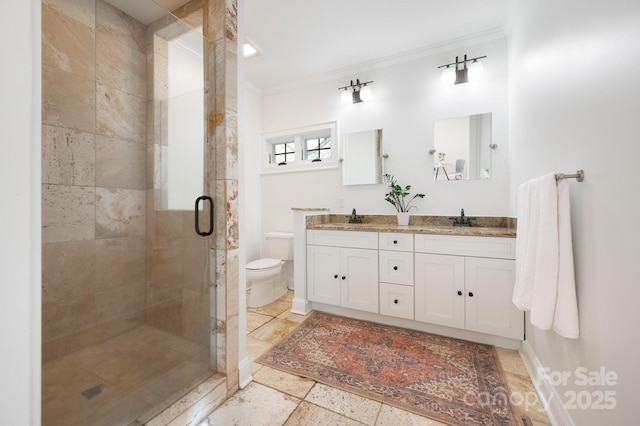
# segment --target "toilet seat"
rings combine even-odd
[[[282,262],[280,259],[264,258],[263,259],[259,259],[246,264],[246,269],[254,271],[265,271],[277,268],[281,266]]]

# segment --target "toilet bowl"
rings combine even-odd
[[[287,293],[287,270],[285,262],[293,259],[293,234],[280,232],[269,232],[267,234],[264,251],[267,257],[250,262],[246,264],[246,278],[248,283],[250,283],[251,290],[248,302],[248,306],[252,308],[264,306],[273,302]]]

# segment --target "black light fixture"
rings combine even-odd
[[[371,88],[367,85],[373,83],[373,81],[369,81],[361,83],[357,78],[355,85],[352,79],[350,82],[350,85],[338,88],[341,90],[341,101],[344,103],[348,103],[350,100],[353,104],[362,102],[371,98]]]
[[[457,56],[455,62],[439,66],[438,69],[442,69],[441,76],[442,81],[447,84],[457,84],[466,83],[480,76],[483,72],[483,64],[477,60],[486,58],[486,55],[474,58],[468,59],[466,54],[461,62]],[[462,64],[462,68],[458,67]],[[468,66],[467,63],[471,63]]]

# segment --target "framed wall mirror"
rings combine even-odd
[[[352,185],[377,184],[382,182],[382,158],[381,154],[382,144],[382,129],[375,129],[361,132],[346,134],[342,136],[342,159],[343,185]]]
[[[491,175],[492,131],[492,113],[484,113],[434,121],[434,150],[432,150],[434,158],[434,181],[449,181],[479,179],[489,179]]]

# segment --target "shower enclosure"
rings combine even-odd
[[[103,0],[43,0],[43,174],[43,321],[42,424],[81,425],[144,423],[216,371],[215,294],[209,254],[213,242],[213,205],[210,198],[195,199],[211,192],[206,177],[207,154],[205,108],[205,66],[209,42],[202,35],[202,8],[180,20],[168,14],[149,25],[142,24]]]

